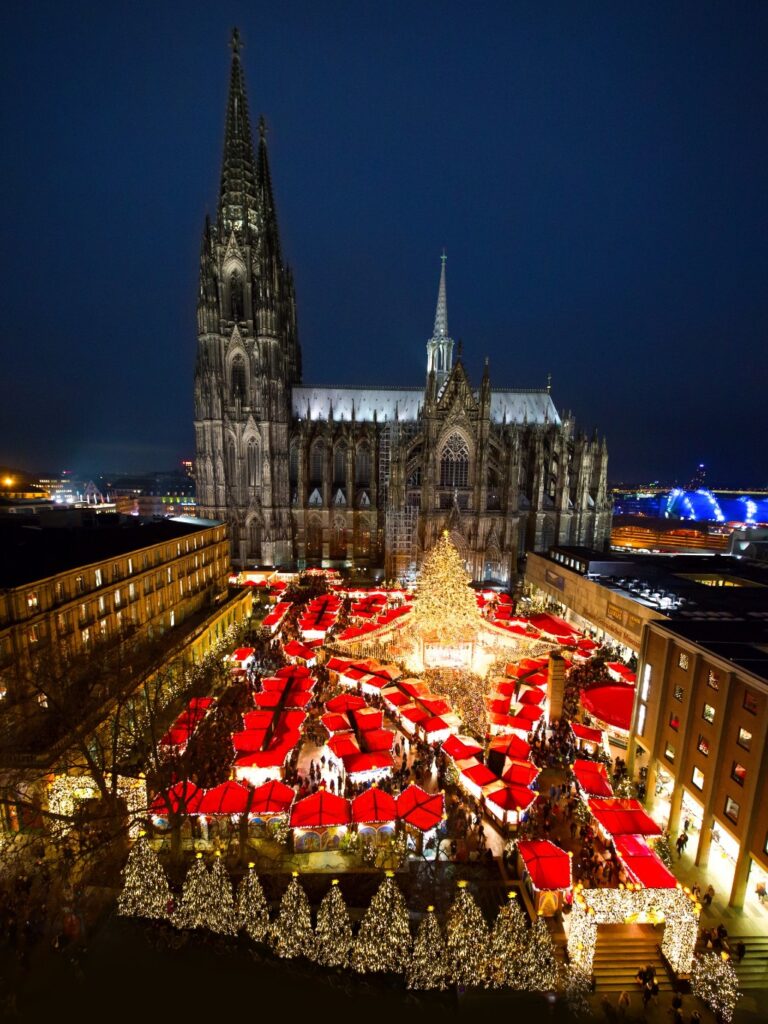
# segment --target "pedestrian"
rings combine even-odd
[[[681,833],[678,837],[676,841],[676,847],[678,854],[679,860],[682,856],[682,853],[685,846],[686,838],[685,833]]]
[[[630,1008],[631,1003],[630,994],[625,990],[620,993],[618,1000],[618,1008],[619,1012],[622,1017],[626,1015]]]
[[[710,883],[706,889],[702,900],[703,906],[710,907],[715,894],[714,886]]]

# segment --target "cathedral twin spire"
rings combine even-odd
[[[441,256],[441,269],[433,333],[431,338],[427,343],[427,371],[428,375],[434,371],[437,389],[441,388],[451,371],[453,363],[453,339],[449,337],[448,328],[446,278],[446,267],[447,257],[444,250]]]

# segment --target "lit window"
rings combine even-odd
[[[35,590],[27,593],[27,605],[29,610],[33,611],[37,610],[39,606],[39,601],[38,594]]]
[[[96,568],[94,573],[95,579],[95,586],[100,587],[103,581],[102,576],[102,571],[100,568]]]
[[[98,599],[98,608],[99,614],[104,615],[106,608],[106,604],[104,595],[100,595]]]
[[[744,786],[746,775],[746,768],[739,763],[734,761],[732,765],[731,777],[739,786]]]
[[[131,574],[133,573],[133,563],[132,558],[128,557],[128,573]]]
[[[675,759],[675,748],[671,743],[667,742],[665,746],[664,757],[671,763],[673,763]]]
[[[740,811],[740,805],[734,800],[730,796],[726,797],[724,813],[729,820],[737,825]]]
[[[86,628],[81,631],[81,640],[83,646],[88,646],[90,639],[90,632],[89,628]]]
[[[170,616],[170,626],[173,627],[175,626],[175,612],[171,609]]]
[[[168,583],[172,582],[172,571],[171,567],[167,567],[167,581]]]
[[[120,607],[121,601],[121,593],[118,588],[114,593],[114,603],[116,608]]]
[[[749,691],[746,691],[744,697],[743,706],[745,710],[754,715],[757,715],[758,711],[758,701],[756,696]]]
[[[752,733],[743,728],[739,728],[737,743],[741,747],[746,750],[751,750]]]
[[[710,724],[714,723],[715,717],[715,708],[710,705],[705,703],[703,710],[702,717]]]
[[[684,697],[684,688],[680,686],[676,686],[674,689],[674,697],[676,701],[682,702]]]
[[[695,787],[699,790],[703,790],[704,784],[704,775],[702,771],[698,768],[694,768],[692,774],[692,782]]]
[[[689,667],[689,656],[687,652],[681,651],[678,658],[678,665],[681,670],[687,671]]]
[[[647,664],[644,667],[642,680],[641,697],[642,700],[647,700],[649,695],[652,670],[651,665]]]
[[[699,735],[697,746],[697,750],[704,756],[709,756],[709,741],[703,735]]]
[[[719,690],[719,673],[709,668],[708,674],[707,685],[715,691]]]
[[[669,720],[669,726],[675,731],[679,731],[680,720],[676,713],[671,713]]]
[[[129,585],[129,600],[134,600],[136,595],[135,585],[132,581]]]
[[[100,632],[103,638],[107,636],[107,621],[105,618],[100,620]]]
[[[83,593],[85,589],[84,577],[81,575],[76,576],[76,589],[77,593]]]
[[[637,730],[638,735],[644,735],[645,725],[646,723],[647,709],[645,704],[641,703],[639,707]]]

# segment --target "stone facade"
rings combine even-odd
[[[474,579],[509,582],[524,550],[544,550],[556,542],[601,547],[610,533],[610,507],[606,492],[607,452],[605,441],[577,434],[571,414],[558,415],[548,387],[534,390],[492,389],[487,365],[480,387],[473,387],[448,332],[445,257],[442,261],[434,330],[427,344],[425,385],[406,389],[302,386],[293,280],[281,256],[263,121],[255,154],[252,145],[239,43],[235,33],[217,224],[206,221],[201,255],[195,405],[197,499],[200,515],[228,520],[236,565],[337,563],[383,568],[388,577],[410,572],[443,529],[449,529]]]

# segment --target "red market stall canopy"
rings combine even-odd
[[[614,843],[617,853],[636,882],[648,888],[674,888],[677,884],[677,879],[667,868],[650,848],[641,836],[626,835],[616,837]]]
[[[629,731],[631,722],[635,691],[634,687],[623,685],[603,685],[582,692],[580,699],[582,706],[599,721],[625,731]]]
[[[396,807],[398,816],[409,825],[420,831],[425,832],[438,826],[442,820],[444,811],[444,797],[442,793],[430,794],[414,784],[410,784],[397,798]]]
[[[280,602],[274,608],[263,620],[262,626],[269,629],[273,633],[277,631],[291,607],[292,602]]]
[[[502,812],[515,811],[522,813],[527,810],[539,795],[529,788],[515,784],[510,784],[498,782],[496,786],[485,788],[483,794],[487,803],[491,803]]]
[[[571,727],[573,734],[578,740],[600,745],[603,745],[603,731],[586,726],[580,723],[572,722]]]
[[[462,760],[473,757],[482,752],[482,746],[473,739],[469,737],[452,734],[442,743],[442,750],[455,761]]]
[[[164,816],[169,813],[188,814],[195,814],[199,812],[199,806],[205,792],[190,780],[183,780],[176,783],[165,792],[157,795],[152,804],[152,812],[156,815]]]
[[[523,691],[518,698],[519,703],[537,706],[542,704],[546,699],[546,695],[543,690],[536,687],[532,687]]]
[[[313,661],[316,657],[316,653],[314,649],[296,640],[292,640],[282,648],[286,656],[290,658],[296,658],[306,662]]]
[[[547,840],[518,841],[517,847],[533,885],[538,890],[562,890],[571,888],[571,859],[568,854]]]
[[[573,763],[572,768],[577,781],[583,792],[589,796],[602,797],[613,797],[613,790],[608,780],[606,770],[603,764],[588,760],[576,759]]]
[[[293,802],[295,794],[293,788],[277,780],[273,780],[265,783],[253,790],[251,809],[251,814],[274,814],[285,813],[290,807]]]
[[[500,736],[495,738],[490,742],[489,751],[496,751],[502,754],[506,757],[522,761],[527,760],[530,752],[530,745],[514,734]],[[462,756],[472,756],[468,754]]]
[[[366,702],[363,697],[355,694],[345,693],[341,693],[326,702],[326,710],[330,712],[342,714],[348,711],[366,707]]]
[[[570,625],[562,619],[547,613],[541,613],[530,616],[530,623],[543,634],[551,637],[557,640],[564,640],[573,641],[578,632]]]
[[[229,815],[242,814],[247,810],[250,794],[249,788],[235,781],[227,781],[206,791],[200,802],[198,813],[209,815]]]
[[[621,798],[611,798],[607,799],[589,799],[587,803],[591,813],[606,832],[611,836],[630,835],[660,835],[662,830],[645,811],[637,800]]]
[[[636,681],[636,673],[631,669],[619,662],[610,662],[606,664],[606,668],[611,676],[619,682],[623,682],[630,685],[634,685]]]
[[[540,773],[540,769],[530,761],[523,761],[507,759],[501,777],[504,782],[529,787],[533,781],[537,778]]]
[[[390,822],[394,822],[397,816],[395,799],[389,794],[374,785],[352,800],[352,820],[358,824],[368,824]]]
[[[498,781],[498,778],[485,764],[477,762],[461,771],[460,775],[481,790],[483,786]]]
[[[350,805],[349,801],[324,789],[320,789],[315,793],[295,803],[291,811],[290,820],[290,827],[308,829],[322,827],[332,827],[350,824],[351,816]]]
[[[255,648],[243,647],[235,650],[231,657],[231,660],[236,662],[243,663],[255,654]]]

